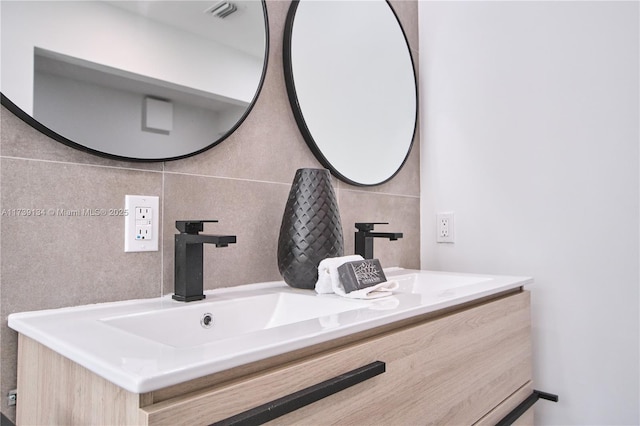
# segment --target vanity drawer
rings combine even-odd
[[[499,422],[532,394],[533,390],[532,383],[529,381],[522,387],[476,423],[473,426],[494,426]],[[532,406],[511,425],[516,426],[534,426],[534,410]]]
[[[276,419],[271,424],[457,424],[471,424],[479,420],[531,380],[531,350],[529,292],[524,291],[473,307],[402,328],[229,382],[140,408],[141,424],[210,424],[277,399],[377,361],[385,362],[385,372]]]

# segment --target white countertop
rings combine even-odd
[[[398,279],[400,287],[392,296],[369,301],[345,299],[333,294],[317,295],[314,291],[291,288],[283,282],[271,282],[207,291],[205,300],[187,303],[174,301],[168,296],[153,299],[135,300],[13,314],[9,316],[9,327],[57,352],[121,387],[135,393],[145,393],[259,360],[419,315],[450,307],[532,283],[532,278],[409,270],[389,267],[385,272],[389,280]],[[268,327],[220,335],[214,333],[225,327],[224,323],[214,324],[208,332],[200,324],[166,323],[189,311],[200,316],[206,312],[216,313],[237,300],[264,300],[260,296],[282,293],[312,297],[325,307],[331,299],[340,308],[326,314],[307,313],[311,318],[289,323],[281,321],[286,312],[270,315]],[[128,321],[143,318],[165,318],[165,323],[158,322],[158,330],[128,330]],[[232,313],[232,323],[227,323],[230,330],[252,320],[259,313],[253,309]],[[198,333],[198,338],[189,344],[191,331]],[[148,333],[156,333],[157,337],[147,338]],[[155,324],[146,320],[143,325]]]

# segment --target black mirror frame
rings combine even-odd
[[[65,145],[97,156],[114,160],[147,163],[179,160],[199,154],[210,149],[224,141],[240,127],[252,110],[262,90],[267,70],[270,46],[269,39],[269,22],[268,18],[266,0],[261,0],[263,8],[263,13],[265,29],[265,52],[261,76],[255,94],[246,110],[237,122],[224,134],[215,141],[199,150],[182,155],[173,157],[161,158],[145,158],[145,159],[115,155],[96,150],[69,139],[52,130],[35,119],[19,107],[8,98],[4,94],[0,92],[0,104],[8,109],[12,113],[35,129],[47,136]]]
[[[385,0],[398,24],[405,41],[411,62],[414,79],[416,102],[416,107],[412,137],[406,154],[401,164],[395,172],[388,178],[380,182],[369,184],[354,181],[347,177],[333,166],[324,155],[312,135],[307,125],[301,110],[295,87],[293,74],[291,53],[293,26],[296,13],[300,0],[292,0],[286,19],[283,46],[284,77],[289,101],[292,108],[293,114],[299,129],[306,143],[315,156],[325,168],[329,169],[332,175],[346,183],[356,186],[365,187],[380,185],[389,181],[395,177],[404,166],[412,150],[416,135],[419,115],[419,102],[418,85],[415,68],[415,64],[406,34],[402,25],[395,11],[388,0]]]

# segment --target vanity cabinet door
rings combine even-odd
[[[141,417],[147,424],[211,424],[378,361],[385,362],[385,372],[271,421],[273,425],[322,424],[457,424],[472,424],[481,419],[525,385],[531,379],[531,355],[529,293],[525,291],[450,314],[396,330],[290,363],[268,371],[202,391],[158,403],[141,409]]]

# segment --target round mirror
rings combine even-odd
[[[204,151],[222,141],[236,129],[248,114],[260,91],[266,70],[268,47],[267,9],[263,0],[129,1],[39,1],[1,0],[0,5],[1,27],[1,82],[2,104],[28,123],[60,142],[103,156],[125,160],[154,161],[178,159]]]
[[[412,58],[404,32],[391,6],[384,0],[352,1],[334,1],[294,0],[288,14],[285,32],[284,60],[286,86],[296,120],[305,140],[321,163],[339,178],[351,184],[367,186],[380,184],[392,178],[402,167],[411,149],[417,121],[417,87]]]

